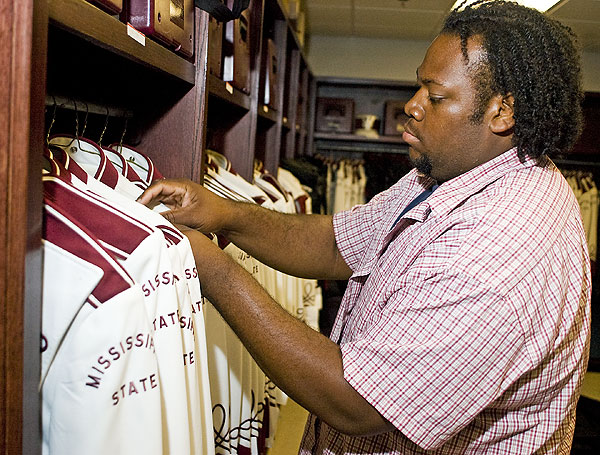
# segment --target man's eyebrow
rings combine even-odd
[[[419,68],[417,68],[416,73],[418,82],[424,85],[437,85],[442,87],[446,86],[443,83],[434,79],[426,78],[421,78],[419,75]]]

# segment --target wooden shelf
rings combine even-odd
[[[267,119],[273,121],[271,122],[276,122],[277,120],[278,115],[277,111],[263,104],[258,106],[258,113],[259,117]]]
[[[412,90],[418,88],[418,84],[414,81],[405,81],[381,79],[361,78],[348,78],[333,76],[318,77],[319,84],[324,85],[332,85],[340,87],[348,87],[364,89],[369,87],[374,88],[391,88],[395,89],[401,87],[404,89],[408,89]]]
[[[209,74],[207,78],[209,94],[214,96],[220,99],[248,110],[250,107],[250,97],[241,91],[235,88],[212,74]]]
[[[159,70],[191,84],[195,83],[195,68],[194,64],[159,44],[146,37],[144,46],[128,35],[127,25],[121,22],[115,17],[82,0],[48,0],[48,9],[50,23],[81,37],[99,46],[133,61]]]
[[[329,133],[321,132],[314,132],[314,139],[316,140],[321,139],[331,141],[340,141],[365,142],[385,144],[406,144],[406,143],[401,136],[384,136],[382,135],[377,138],[372,138],[354,134]]]

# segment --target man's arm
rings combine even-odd
[[[204,294],[214,305],[234,331],[268,377],[287,394],[308,410],[342,433],[359,436],[371,435],[393,430],[393,426],[379,414],[377,410],[352,388],[344,378],[341,353],[338,345],[290,315],[273,300],[255,279],[203,235],[195,231],[186,231],[193,249]]]
[[[221,233],[238,246],[263,263],[288,274],[307,278],[330,279],[349,279],[351,271],[342,258],[336,244],[331,216],[321,215],[301,215],[285,214],[265,209],[257,205],[232,201],[219,197],[197,184],[187,180],[165,180],[156,182],[141,195],[138,201],[146,205],[152,205],[162,201],[171,210],[162,214],[171,222],[186,225],[205,233]]]

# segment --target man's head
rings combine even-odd
[[[568,28],[536,11],[510,2],[483,0],[469,7],[453,11],[447,18],[440,34],[432,44],[417,74],[421,88],[404,108],[410,117],[405,138],[411,147],[411,157],[421,171],[441,181],[454,177],[498,155],[512,146],[518,146],[519,154],[535,157],[567,152],[573,145],[581,131],[581,93],[579,54],[573,42],[574,37]]]

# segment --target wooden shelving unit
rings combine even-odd
[[[232,89],[218,77],[207,74],[208,48],[208,13],[195,8],[195,50],[193,58],[187,59],[146,36],[144,46],[130,36],[126,24],[84,0],[0,0],[6,26],[0,29],[0,39],[7,44],[5,52],[0,53],[3,101],[0,106],[3,129],[0,168],[2,187],[0,206],[6,221],[0,227],[0,256],[11,259],[0,267],[0,395],[3,409],[0,425],[0,454],[41,454],[39,401],[38,397],[42,290],[42,259],[41,236],[42,214],[41,164],[45,137],[52,109],[46,103],[53,96],[75,101],[83,110],[78,113],[60,113],[53,132],[71,128],[86,106],[94,106],[87,132],[96,140],[99,135],[93,126],[105,124],[101,106],[111,106],[112,112],[130,112],[131,118],[112,118],[108,123],[108,136],[119,139],[124,133],[125,141],[149,154],[164,176],[203,181],[204,151],[210,146],[225,154],[244,177],[252,181],[254,158],[262,159],[268,171],[276,172],[287,134],[292,130],[284,125],[299,125],[299,137],[308,127],[300,117],[294,99],[309,98],[309,93],[288,96],[291,87],[310,87],[313,78],[298,40],[279,0],[252,0],[249,10],[251,20],[252,70],[249,94]],[[277,105],[264,109],[264,40],[267,35],[277,43],[279,76]],[[289,57],[294,54],[294,76],[290,77]],[[304,154],[304,148],[294,143],[294,154]]]
[[[225,155],[232,163],[233,169],[248,180],[253,180],[254,158],[263,162],[265,169],[276,174],[280,158],[305,154],[307,142],[301,132],[307,130],[307,111],[305,106],[300,109],[299,99],[308,100],[311,76],[309,67],[282,2],[275,0],[265,0],[264,3],[250,2],[249,35],[253,42],[250,69],[250,90],[248,94],[242,93],[212,74],[208,76],[209,97],[208,101],[207,146]],[[276,89],[268,103],[265,99],[266,84],[269,61],[268,40],[272,41],[276,47],[277,79]]]

